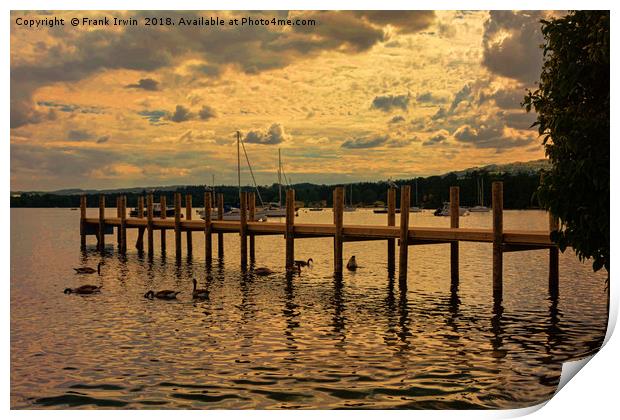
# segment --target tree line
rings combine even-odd
[[[442,176],[435,176],[393,181],[398,186],[411,185],[412,204],[422,208],[433,209],[441,207],[444,202],[449,200],[449,187],[454,186],[460,187],[460,202],[462,206],[472,206],[480,204],[478,198],[478,186],[480,182],[484,185],[484,205],[491,206],[491,186],[494,181],[504,181],[504,207],[510,209],[540,208],[535,193],[539,185],[540,177],[539,173],[490,173],[483,171],[473,171],[460,176],[453,173]],[[345,184],[345,202],[357,206],[368,206],[379,207],[385,205],[387,198],[388,181]],[[11,196],[11,208],[80,207],[80,194],[58,194],[37,192]],[[204,192],[212,189],[204,185],[179,186],[174,190],[145,190],[138,192],[122,192],[127,198],[127,207],[135,207],[140,196],[146,197],[147,193],[152,192],[157,203],[160,196],[166,196],[166,201],[170,206],[173,202],[175,192],[179,192],[184,196],[191,193],[193,207],[204,207]],[[303,202],[306,207],[332,207],[332,191],[336,185],[302,183],[291,185],[295,190],[296,201]],[[234,206],[239,204],[238,188],[234,186],[215,186],[216,193],[223,193],[225,203]],[[257,190],[264,203],[279,201],[279,189],[277,183],[269,186],[258,186]],[[99,193],[87,193],[87,207],[98,207]],[[115,205],[115,201],[119,193],[106,193],[106,205],[110,207]],[[252,187],[245,186],[244,191],[257,191]],[[260,205],[258,195],[256,205]],[[284,202],[284,186],[282,198]]]

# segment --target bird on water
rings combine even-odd
[[[100,275],[101,273],[101,266],[105,263],[102,261],[98,263],[97,268],[98,269],[95,269],[91,267],[85,267],[73,268],[76,272],[76,274],[92,274],[96,272]]]
[[[155,292],[151,290],[147,292],[146,292],[144,296],[145,298],[150,299],[156,298],[158,299],[169,300],[176,299],[176,296],[181,293],[181,292],[169,290],[164,290]]]
[[[100,292],[102,286],[88,285],[82,285],[82,286],[75,288],[66,288],[64,291],[65,294],[91,294],[95,293]]]
[[[254,270],[254,274],[257,275],[262,276],[266,276],[274,273],[272,270],[266,267],[259,267],[255,269]]]
[[[296,260],[294,261],[297,266],[301,267],[310,266],[311,263],[313,263],[313,259],[311,258],[310,257],[307,261],[301,260]]]
[[[205,299],[209,297],[209,293],[207,289],[197,289],[197,280],[193,278],[193,288],[192,297],[195,298],[201,299]]]
[[[346,268],[351,271],[355,271],[358,267],[355,257],[356,256],[351,256],[351,257],[348,262]]]

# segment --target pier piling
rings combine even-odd
[[[165,195],[161,195],[160,198],[160,218],[162,219],[166,219],[167,208],[166,197]],[[166,249],[166,229],[163,227],[160,228],[161,232],[161,236],[160,238],[162,254],[165,253]]]
[[[223,220],[224,206],[224,198],[223,193],[219,193],[217,199],[218,197],[218,207],[217,220],[219,221]],[[218,258],[221,259],[224,257],[224,237],[223,233],[219,232],[218,235]]]
[[[395,214],[396,198],[396,189],[393,187],[389,187],[387,195],[387,226],[395,226],[396,218]],[[387,256],[388,260],[387,262],[388,272],[393,273],[395,269],[395,239],[387,239]]]
[[[147,239],[148,255],[153,257],[154,251],[154,244],[153,221],[153,194],[149,193],[147,196]]]
[[[460,209],[459,194],[459,186],[452,186],[450,189],[450,228],[459,228]],[[450,255],[451,277],[451,281],[453,284],[457,284],[459,280],[459,241],[453,241],[450,245]]]
[[[182,257],[182,249],[181,226],[181,202],[182,200],[181,193],[177,192],[174,195],[174,221],[175,243],[175,248],[176,258],[179,259]]]
[[[247,192],[242,191],[240,194],[240,242],[241,264],[242,270],[245,270],[247,267],[247,203],[248,201],[247,196]]]
[[[138,235],[136,243],[136,249],[139,251],[143,251],[144,247],[144,238],[145,228],[141,226],[138,230]],[[139,196],[137,205],[138,204],[137,208],[138,212],[137,218],[142,219],[144,218],[144,196]]]
[[[119,195],[116,198],[116,217],[120,219],[121,207],[121,203],[122,197],[123,196]],[[121,247],[121,229],[120,225],[118,225],[116,230],[117,236],[117,246],[119,250]]]
[[[126,220],[126,205],[127,199],[125,195],[120,196],[120,250],[121,254],[125,254],[127,249]]]
[[[492,183],[492,192],[493,234],[493,266],[492,270],[493,288],[493,292],[494,300],[501,301],[503,292],[503,183],[497,181]]]
[[[409,240],[408,240],[410,200],[410,185],[405,185],[401,187],[401,197],[400,220],[400,238],[399,261],[399,281],[402,283],[407,281],[408,255],[408,248]]]
[[[251,191],[248,195],[248,213],[249,211],[248,217],[249,221],[254,222],[256,221],[256,206],[255,193]],[[249,235],[249,246],[250,260],[252,264],[255,260],[255,235],[251,233]]]
[[[212,197],[211,193],[207,191],[204,195],[204,207],[205,227],[204,231],[205,235],[205,261],[208,267],[210,267],[212,263],[212,228],[211,219]]]
[[[86,226],[85,222],[86,216],[86,196],[81,194],[80,199],[80,242],[82,250],[86,247]]]
[[[186,215],[185,219],[188,220],[192,220],[192,195],[190,194],[186,194],[185,200],[186,208]],[[187,248],[187,254],[190,255],[192,254],[193,248],[192,238],[192,234],[191,230],[187,230],[186,234]]]
[[[557,247],[549,248],[549,291],[551,296],[558,296],[559,290],[559,250]],[[549,214],[549,230],[551,234],[551,232],[559,230],[559,220],[550,213]]]
[[[285,230],[286,246],[286,266],[287,270],[293,269],[294,265],[294,230],[295,208],[295,191],[289,188],[286,192],[286,226]]]
[[[98,232],[98,247],[99,251],[103,252],[105,248],[105,197],[102,193],[99,196],[99,218],[98,225],[99,223]]]
[[[344,200],[344,191],[343,187],[336,187],[333,193],[333,218],[335,227],[334,240],[334,272],[337,274],[341,274],[343,269],[343,222]]]

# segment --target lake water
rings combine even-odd
[[[507,253],[504,257],[504,301],[492,302],[491,244],[462,243],[460,247],[460,280],[458,288],[450,287],[449,244],[410,247],[408,284],[402,285],[387,274],[385,241],[344,243],[344,257],[355,255],[361,268],[334,279],[331,238],[295,240],[296,259],[314,259],[314,266],[292,277],[284,275],[284,239],[278,236],[256,238],[256,266],[266,266],[280,273],[262,278],[240,272],[238,234],[225,234],[225,256],[208,271],[204,264],[204,236],[195,232],[193,258],[186,257],[184,233],[182,261],[175,259],[173,231],[167,234],[168,255],[160,254],[159,233],[155,234],[155,255],[151,260],[134,249],[136,231],[128,230],[128,255],[118,255],[115,236],[106,236],[107,248],[103,256],[95,250],[95,237],[89,237],[86,252],[80,251],[79,212],[66,209],[11,209],[11,408],[446,408],[519,408],[542,402],[555,393],[562,362],[592,354],[601,346],[607,323],[607,294],[603,273],[591,273],[591,263],[581,264],[570,250],[560,256],[560,297],[548,295],[548,250]],[[505,211],[505,229],[547,230],[548,217],[542,211]],[[344,215],[345,224],[385,224],[388,216],[362,210]],[[449,220],[424,212],[411,215],[410,225],[449,227]],[[102,293],[86,297],[63,294],[63,289],[89,283],[103,285]],[[182,291],[177,301],[151,301],[142,297],[149,290],[174,289]],[[295,222],[331,223],[331,211],[311,212],[301,209]],[[461,227],[491,227],[491,213],[461,217]],[[191,299],[192,277],[211,292],[207,300],[195,301]],[[103,259],[102,275],[75,275],[72,267],[95,266]],[[97,215],[97,209],[88,209],[89,215]],[[106,209],[111,217],[117,210]]]

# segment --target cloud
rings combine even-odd
[[[125,88],[131,88],[140,89],[148,91],[155,91],[159,90],[158,87],[159,82],[153,79],[149,78],[144,78],[146,79],[141,79],[135,84],[130,84],[125,86]]]
[[[463,86],[460,91],[456,93],[448,111],[449,113],[453,113],[459,104],[467,99],[469,99],[472,92],[472,88],[470,84],[467,84]]]
[[[178,123],[187,121],[191,119],[192,118],[192,114],[189,109],[181,105],[177,105],[175,111],[171,114],[168,117],[168,119],[174,122]]]
[[[494,123],[488,124],[484,123],[480,123],[474,128],[469,125],[464,125],[458,128],[453,134],[454,138],[459,142],[467,144],[476,148],[493,148],[497,150],[514,148],[528,145],[534,140],[530,137],[510,135],[505,135],[503,126],[498,123]]]
[[[404,95],[392,95],[376,96],[371,104],[371,108],[382,110],[384,112],[388,112],[393,109],[401,109],[406,111],[408,107],[410,96],[402,94]]]
[[[379,25],[390,25],[395,28],[401,33],[414,33],[428,28],[435,21],[436,16],[434,11],[408,11],[404,10],[392,11],[369,10],[365,11],[359,11],[353,12],[355,15],[366,18],[371,23]]]
[[[527,113],[523,110],[519,111],[513,112],[502,112],[498,113],[498,118],[501,118],[505,123],[507,127],[514,128],[520,130],[527,130],[532,129],[532,125],[536,120],[536,114],[531,113]]]
[[[482,64],[495,74],[517,80],[529,86],[533,85],[539,78],[542,69],[543,55],[540,46],[543,42],[540,20],[544,18],[546,13],[539,11],[491,11],[489,18],[484,24],[483,45],[483,55]]]
[[[108,135],[104,135],[106,136],[102,136],[97,139],[96,143],[100,144],[105,143],[109,140],[110,136]]]
[[[421,144],[424,146],[431,146],[442,143],[446,142],[449,138],[449,133],[445,130],[440,130],[431,136],[424,142]]]
[[[418,95],[417,94],[416,101],[420,103],[439,104],[448,102],[448,98],[444,95],[440,93],[434,92],[429,91]]]
[[[211,107],[207,105],[204,105],[201,109],[198,114],[200,119],[204,120],[208,120],[212,118],[215,118],[216,116],[215,110]]]
[[[250,131],[245,135],[244,140],[247,143],[251,143],[268,145],[279,144],[287,140],[290,137],[286,134],[282,125],[278,123],[273,123],[264,133],[263,131],[255,130]]]
[[[162,110],[155,110],[151,111],[146,110],[138,112],[140,116],[144,117],[148,120],[151,125],[160,125],[165,124],[160,120],[163,119],[168,114],[166,111]]]
[[[437,120],[446,118],[448,115],[448,113],[444,107],[440,107],[436,113],[430,118],[433,120]]]
[[[384,145],[388,142],[389,138],[387,135],[378,136],[360,137],[354,138],[347,140],[341,144],[341,148],[354,149],[362,149],[375,148]]]
[[[71,141],[83,141],[90,140],[94,138],[93,134],[86,130],[69,130],[67,134],[67,139]]]

